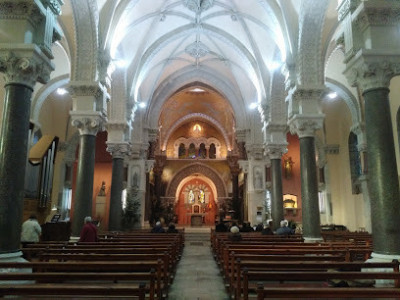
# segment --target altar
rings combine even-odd
[[[203,219],[205,214],[197,214],[193,213],[192,215],[191,213],[191,226],[202,226],[203,223]]]

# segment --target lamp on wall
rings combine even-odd
[[[284,176],[286,179],[290,179],[292,176],[292,168],[294,163],[291,157],[289,156],[285,157],[283,157],[283,166]]]

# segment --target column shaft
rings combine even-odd
[[[122,209],[122,195],[123,185],[124,169],[123,158],[113,158],[112,173],[111,193],[110,198],[109,226],[109,230],[116,231],[121,230],[123,210]]]
[[[279,227],[280,221],[284,219],[283,202],[282,174],[281,159],[271,159],[271,178],[272,182],[271,191],[272,204],[271,210],[272,212],[273,226],[275,230]]]
[[[94,177],[95,153],[95,148],[96,136],[88,134],[80,135],[80,141],[76,187],[74,202],[74,210],[72,222],[72,235],[79,236],[85,216],[91,216],[92,214],[93,183]]]
[[[317,171],[314,140],[314,137],[301,137],[300,140],[301,186],[302,206],[302,215],[303,235],[305,239],[321,239],[319,203],[318,198],[318,190]]]
[[[241,219],[241,205],[239,201],[239,193],[238,178],[238,174],[234,173],[233,175],[232,173],[232,207],[235,212],[235,220],[236,218],[239,222],[243,221]]]
[[[24,176],[26,167],[29,124],[30,108],[30,100],[32,93],[32,89],[24,85],[13,84],[5,85],[5,94],[0,142],[0,253],[18,252],[20,245],[20,237],[23,207],[24,189]]]
[[[400,210],[399,187],[392,127],[388,94],[389,90],[385,88],[380,89],[366,90],[363,95],[365,102],[365,111],[368,161],[368,183],[370,195],[371,209],[372,214],[371,217],[373,237],[373,244],[374,252],[382,254],[400,254],[400,219],[398,215]]]

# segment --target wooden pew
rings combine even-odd
[[[149,300],[154,300],[155,294],[155,270],[151,270],[150,272],[119,272],[111,273],[113,272],[104,273],[82,272],[48,272],[22,273],[16,272],[4,273],[0,273],[0,287],[7,281],[12,281],[12,284],[20,286],[22,281],[26,285],[30,281],[34,281],[35,283],[72,284],[107,285],[119,283],[124,284],[144,284],[144,288]]]
[[[275,287],[267,288],[261,285],[257,289],[257,300],[261,300],[269,298],[298,298],[305,299],[318,298],[322,299],[331,298],[344,299],[355,298],[360,299],[369,298],[382,299],[394,298],[398,299],[400,296],[400,289],[396,288],[347,288],[349,287],[341,288],[337,287],[333,288],[301,288],[297,287],[288,289],[279,288]]]
[[[330,270],[337,270],[349,272],[361,272],[362,269],[389,269],[394,271],[390,273],[399,273],[399,265],[398,261],[388,262],[390,263],[366,262],[344,262],[322,261],[283,261],[242,261],[238,260],[235,278],[234,289],[236,298],[239,298],[242,291],[248,290],[248,283],[250,281],[249,277],[245,279],[243,274],[244,270],[256,278],[258,272],[260,277],[264,274],[268,274],[283,272],[294,274],[293,277],[301,278],[303,273],[308,272],[327,272]],[[332,272],[333,276],[339,273]],[[247,284],[243,281],[247,279]],[[245,283],[247,287],[243,287]]]
[[[84,274],[94,272],[99,274],[104,273],[111,273],[129,272],[133,273],[140,272],[151,272],[155,269],[155,274],[156,292],[158,299],[162,299],[163,293],[167,295],[167,288],[169,287],[162,284],[163,277],[162,272],[162,260],[155,261],[96,261],[87,262],[83,261],[61,262],[4,262],[0,263],[0,269],[9,269],[10,273],[19,269],[32,270],[33,273],[47,273],[52,272],[65,273],[78,272]]]
[[[62,284],[58,285],[52,284],[28,284],[20,285],[12,284],[10,285],[0,284],[0,296],[51,296],[58,297],[73,296],[73,299],[79,298],[79,296],[87,296],[107,299],[114,298],[120,298],[122,295],[124,298],[145,300],[145,289],[144,284],[114,285],[92,285],[70,284]]]

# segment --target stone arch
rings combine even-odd
[[[298,75],[299,85],[308,87],[312,87],[316,86],[319,87],[324,85],[324,60],[322,56],[322,32],[324,28],[325,15],[329,2],[325,0],[313,0],[311,1],[303,1],[301,7],[299,19],[300,26],[299,31],[299,40]]]
[[[85,1],[79,0],[71,0],[75,25],[75,35],[76,39],[75,43],[76,47],[75,51],[76,55],[73,62],[72,75],[72,81],[92,81],[96,80],[97,68],[97,62],[98,54],[97,56],[98,42],[98,30],[99,16],[97,4],[95,0],[89,0]]]
[[[226,186],[223,180],[217,172],[213,169],[204,164],[200,163],[195,163],[183,168],[177,172],[168,185],[166,193],[166,197],[175,197],[175,194],[181,181],[195,173],[199,173],[210,179],[214,183],[216,187],[218,197],[227,197],[228,195]]]

